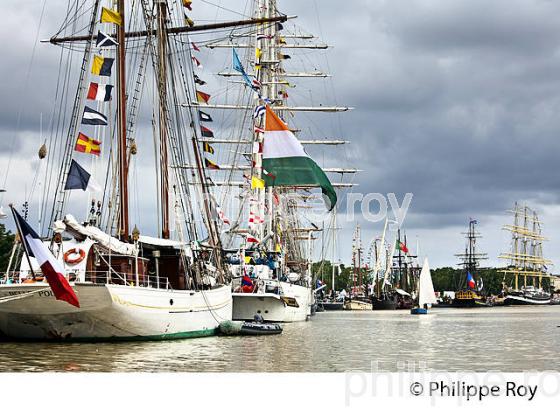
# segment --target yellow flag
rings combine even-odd
[[[244,259],[244,263],[246,264],[250,264],[252,261],[252,257],[250,256],[245,256]]]
[[[265,185],[265,181],[255,176],[253,176],[251,180],[251,188],[254,189],[264,189]]]
[[[255,50],[256,60],[259,60],[262,54],[262,50],[260,48],[256,48]]]
[[[114,10],[108,9],[104,7],[102,7],[101,19],[101,23],[113,23],[118,25],[122,25],[122,18],[121,14]]]
[[[281,252],[281,246],[278,242],[276,245],[275,251],[277,252]]]

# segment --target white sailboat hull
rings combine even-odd
[[[215,334],[220,322],[232,319],[232,306],[231,287],[225,285],[207,291],[170,290],[118,285],[98,285],[85,283],[72,285],[80,301],[81,307],[77,308],[54,298],[48,285],[4,285],[0,287],[0,332],[6,336],[21,339],[53,339],[74,341],[125,340],[157,340],[207,336]],[[22,295],[21,299],[5,301],[7,297],[18,295]],[[31,296],[25,297],[26,292],[34,292]]]
[[[292,322],[305,321],[311,314],[312,297],[310,288],[284,282],[279,282],[282,289],[282,296],[271,293],[233,293],[233,320],[253,320],[254,316],[258,314],[267,322]]]

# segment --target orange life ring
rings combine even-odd
[[[64,261],[68,264],[72,265],[80,263],[85,257],[85,252],[83,249],[73,248],[71,249],[70,249],[64,253]],[[77,255],[79,256],[74,256]]]

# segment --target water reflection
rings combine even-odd
[[[351,370],[370,371],[374,361],[380,371],[395,371],[417,367],[421,361],[431,370],[450,371],[468,370],[487,371],[557,370],[560,366],[560,306],[474,309],[470,310],[446,309],[434,310],[427,316],[411,316],[408,311],[378,312],[326,312],[317,314],[308,322],[287,324],[282,335],[262,337],[217,337],[163,342],[76,344],[34,343],[0,343],[0,371],[15,371],[156,372],[161,371],[194,372],[209,371],[248,372],[256,371],[267,372],[341,372]]]

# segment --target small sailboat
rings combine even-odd
[[[432,280],[429,266],[427,257],[426,259],[425,257],[423,267],[421,271],[418,283],[418,296],[417,305],[411,309],[411,314],[428,314],[428,305],[434,304],[437,302],[436,299]]]

